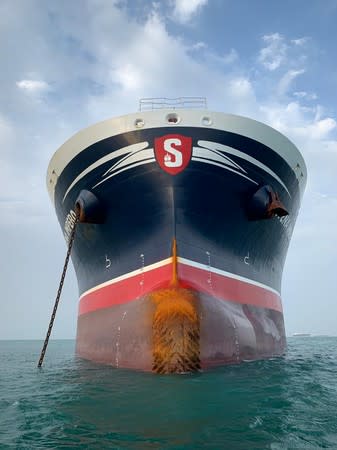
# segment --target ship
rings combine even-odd
[[[282,271],[306,182],[306,166],[300,152],[288,138],[269,126],[250,118],[208,110],[205,98],[180,98],[176,99],[143,99],[137,112],[106,120],[78,132],[59,148],[50,161],[47,173],[47,187],[66,242],[73,241],[71,256],[78,283],[79,297],[76,342],[76,354],[81,358],[117,367],[159,373],[179,373],[203,370],[227,364],[278,356],[285,352],[286,342],[281,295]]]

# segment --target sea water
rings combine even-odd
[[[288,339],[288,351],[284,357],[232,365],[207,372],[182,375],[159,375],[112,368],[74,358],[74,341],[50,341],[43,368],[36,368],[42,341],[0,341],[0,449],[72,449],[200,449],[298,449],[337,448],[337,337],[294,337]]]

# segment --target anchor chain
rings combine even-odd
[[[79,221],[79,211],[76,212],[76,217],[69,239],[68,247],[64,265],[55,302],[48,329],[44,343],[39,360],[38,365],[39,369],[42,365],[43,361],[46,351],[51,333],[57,310],[62,290],[67,269],[75,236],[76,227]]]

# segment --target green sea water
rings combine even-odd
[[[36,368],[42,341],[0,341],[0,449],[185,449],[311,449],[326,448],[337,449],[337,337],[299,337],[288,339],[288,351],[285,357],[270,360],[242,363],[199,374],[162,376],[102,366],[74,358],[74,341],[51,341],[43,369]]]

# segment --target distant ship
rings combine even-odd
[[[181,98],[168,101],[164,99],[144,99],[139,112],[107,120],[80,131],[60,148],[50,161],[47,177],[48,190],[66,240],[70,238],[75,223],[78,217],[72,254],[80,295],[77,328],[76,353],[83,358],[120,367],[165,373],[193,371],[249,359],[257,359],[283,354],[286,342],[280,291],[282,271],[306,181],[306,167],[300,152],[286,137],[268,126],[251,119],[207,110],[205,100]]]
[[[309,333],[293,333],[293,335],[291,336],[296,337],[309,337],[312,335]]]

